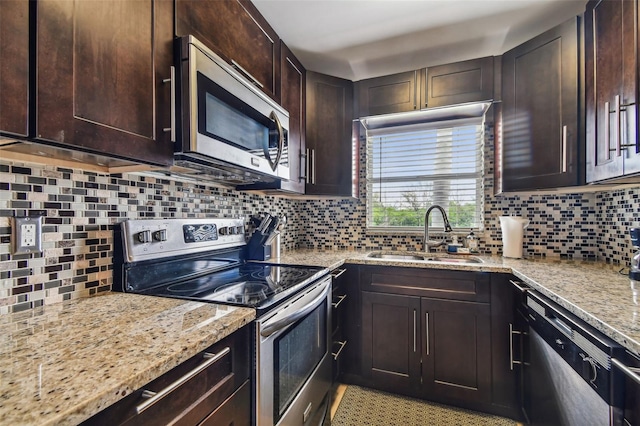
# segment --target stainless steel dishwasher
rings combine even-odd
[[[525,410],[532,425],[557,425],[580,426],[623,425],[622,412],[624,391],[620,385],[619,371],[611,368],[611,359],[624,351],[619,345],[554,302],[534,291],[529,291],[526,296],[526,308],[529,325],[528,336],[528,355],[524,368],[524,375],[527,406]]]

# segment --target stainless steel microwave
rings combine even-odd
[[[179,98],[180,138],[175,154],[175,165],[232,184],[271,181],[290,178],[288,133],[289,125],[289,113],[262,92],[251,82],[191,35],[179,39],[180,53],[179,87],[178,94]]]

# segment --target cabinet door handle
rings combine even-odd
[[[333,308],[338,308],[341,303],[346,299],[347,295],[346,294],[344,295],[338,296],[338,300],[339,299],[337,302],[333,302],[332,305]]]
[[[614,99],[615,107],[615,121],[616,143],[616,156],[619,157],[621,156],[621,100],[620,95],[616,95]]]
[[[562,173],[566,173],[567,171],[567,127],[565,124],[562,128]]]
[[[331,355],[333,356],[334,360],[337,360],[347,343],[347,340],[346,340],[342,342],[334,342],[337,343],[341,346],[340,347],[336,353],[332,352]]]
[[[414,70],[414,102],[413,109],[415,110],[417,109],[418,99],[418,71],[416,70]]]
[[[413,311],[413,348],[414,354],[417,350],[417,313],[415,309]]]
[[[252,83],[262,89],[264,88],[264,85],[257,79],[252,75],[245,69],[234,60],[231,60],[233,67],[237,69],[243,73],[247,78],[249,78]]]
[[[522,361],[516,361],[514,360],[513,339],[513,335],[516,334],[521,334],[523,333],[519,331],[515,331],[513,328],[513,324],[509,322],[509,336],[510,364],[510,370],[513,371],[515,363],[516,364],[522,364]]]
[[[315,185],[316,183],[316,168],[315,149],[307,149],[307,160],[308,164],[307,179],[307,183]]]
[[[142,398],[148,398],[147,400],[137,406],[135,411],[139,414],[172,392],[204,370],[214,364],[226,355],[230,353],[230,348],[226,347],[221,351],[216,354],[208,353],[204,353],[203,357],[207,360],[172,383],[157,393],[149,390],[144,390],[142,394]]]
[[[605,135],[606,155],[606,159],[607,161],[611,159],[610,148],[610,120],[611,122],[610,115],[610,104],[607,100],[604,104],[605,115],[604,130]]]
[[[176,91],[175,66],[170,66],[170,78],[167,79],[163,79],[163,83],[170,83],[170,128],[163,128],[163,132],[170,132],[170,138],[171,142],[175,143],[176,141]]]
[[[425,327],[426,347],[426,355],[430,355],[429,333],[429,314],[427,311],[425,314]]]
[[[299,157],[300,155],[300,174],[298,178],[298,179],[304,181],[306,184],[307,178],[307,169],[308,171],[307,160],[308,150],[306,150],[304,154],[301,150]]]

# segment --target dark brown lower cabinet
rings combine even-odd
[[[506,276],[497,274],[496,282],[491,274],[475,272],[363,266],[360,270],[360,301],[349,312],[359,315],[359,320],[352,320],[356,327],[362,327],[358,346],[361,363],[352,365],[347,376],[349,382],[382,390],[519,419],[519,402],[516,390],[517,374],[511,368],[514,313],[513,290]]]
[[[85,421],[81,426],[110,425],[174,425],[193,426],[202,424],[209,425],[222,425],[249,426],[251,422],[251,385],[249,377],[251,339],[250,326],[246,326],[186,361]]]
[[[487,403],[491,401],[491,338],[490,327],[491,321],[489,304],[463,301],[431,299],[421,298],[421,308],[424,352],[422,378],[424,382],[424,394],[435,399],[445,401],[463,401],[467,403]]]
[[[419,338],[420,298],[409,296],[381,293],[362,292],[362,373],[367,376],[373,386],[380,389],[403,394],[416,395],[419,389],[421,380],[421,359]]]

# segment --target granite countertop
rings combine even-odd
[[[78,424],[252,321],[256,317],[253,309],[113,292],[104,295],[55,304],[20,313],[0,315],[0,425],[65,425]]]
[[[495,256],[476,256],[484,261],[480,264],[455,264],[436,262],[378,259],[366,257],[371,252],[359,251],[331,251],[297,250],[283,253],[279,261],[283,263],[316,265],[334,269],[345,263],[354,264],[386,265],[508,273],[513,274],[528,285],[551,299],[640,357],[640,306],[634,300],[628,276],[619,272],[621,266],[598,262],[563,260],[529,259],[511,259]]]

